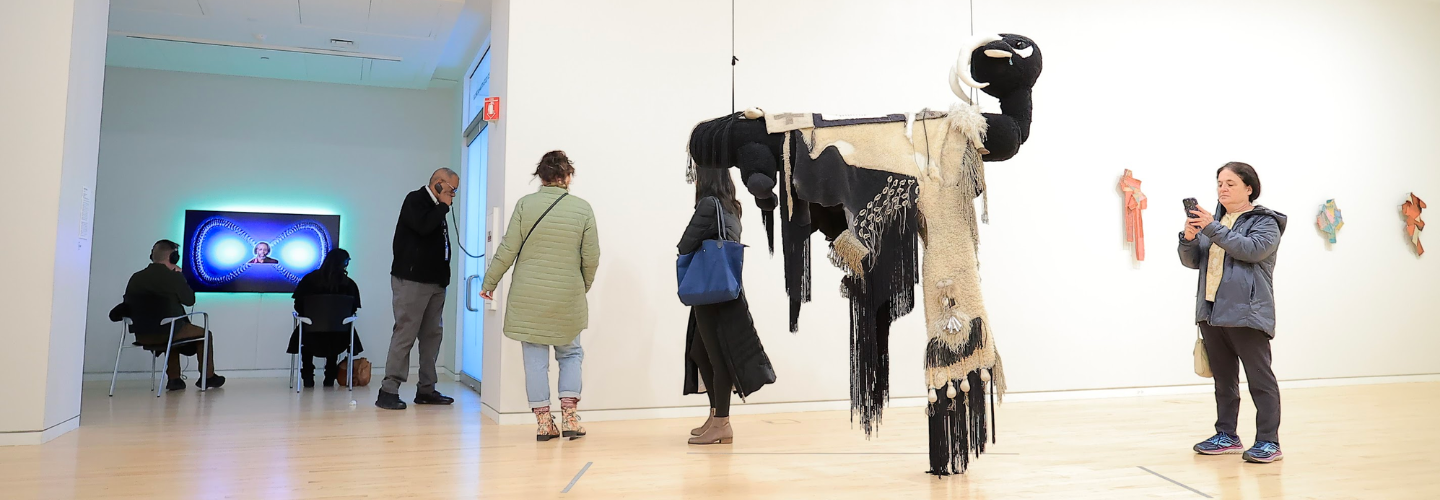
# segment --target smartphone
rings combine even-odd
[[[1187,217],[1192,218],[1198,218],[1198,216],[1191,212],[1198,210],[1198,201],[1194,198],[1184,198],[1183,203]]]

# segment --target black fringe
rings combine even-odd
[[[915,305],[915,285],[919,280],[919,264],[918,241],[914,217],[903,217],[882,229],[880,251],[867,255],[865,263],[865,276],[848,276],[842,280],[842,287],[851,301],[851,388],[852,422],[857,416],[868,439],[882,421],[884,404],[888,401],[888,339],[891,321],[912,311]]]
[[[947,397],[945,387],[936,389],[937,401],[928,405],[927,412],[929,419],[930,469],[926,472],[939,476],[963,473],[967,470],[972,453],[976,458],[985,451],[987,429],[986,414],[986,384],[980,380],[980,372],[976,370],[965,375],[972,389],[967,393],[960,391],[961,379],[951,381],[957,392],[957,399]]]
[[[763,224],[766,230],[768,247],[769,252],[772,257],[775,251],[774,230],[774,210],[765,210],[761,212]]]
[[[789,312],[789,332],[794,333],[798,332],[798,322],[802,304],[811,301],[811,238],[813,231],[809,225],[792,220],[781,220],[781,229],[782,245],[786,290],[790,305]]]

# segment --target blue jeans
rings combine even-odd
[[[581,365],[585,355],[578,336],[570,344],[554,346],[521,342],[527,397],[531,409],[551,406],[549,387],[549,350],[553,347],[556,360],[559,365],[559,378],[558,383],[559,397],[564,398],[569,397],[580,398],[582,386]]]

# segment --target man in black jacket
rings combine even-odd
[[[458,189],[459,177],[452,169],[442,168],[433,173],[427,185],[407,195],[402,205],[394,234],[391,279],[395,322],[386,366],[386,374],[378,394],[376,407],[395,410],[406,409],[406,404],[399,398],[399,388],[408,378],[411,348],[419,340],[419,378],[414,403],[449,405],[454,400],[434,390],[438,378],[435,365],[438,358],[443,334],[442,319],[446,290],[450,280],[450,250],[446,217]]]
[[[177,266],[179,245],[169,240],[160,240],[153,245],[150,254],[151,263],[147,267],[132,275],[126,287],[125,296],[151,295],[166,300],[168,309],[165,313],[167,318],[186,315],[184,307],[195,305],[196,296]],[[181,377],[180,355],[194,355],[198,353],[199,342],[177,346],[168,353],[166,372],[168,390],[184,390],[185,384]],[[205,330],[186,319],[177,320],[174,337],[175,341],[203,338]],[[214,342],[213,333],[209,345],[209,362],[206,367],[207,389],[221,388],[226,378],[215,374]],[[168,330],[166,335],[137,334],[137,343],[156,353],[163,351],[169,338]],[[200,388],[201,382],[197,380],[195,385]]]

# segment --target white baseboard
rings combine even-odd
[[[69,419],[44,430],[0,433],[0,446],[33,445],[39,445],[50,441],[68,432],[78,429],[81,417],[77,415]]]
[[[1199,384],[1171,386],[1059,391],[1027,392],[1010,392],[1005,394],[1005,402],[1035,402],[1136,397],[1211,393],[1213,389],[1213,383],[1207,381]],[[1295,389],[1360,385],[1427,382],[1440,382],[1440,374],[1417,374],[1407,375],[1285,380],[1279,381],[1280,389]],[[1242,393],[1249,384],[1242,383]]]
[[[249,369],[235,370],[219,369],[218,373],[229,378],[243,379],[256,378],[289,378],[292,372],[287,369],[281,368],[279,369]],[[149,380],[152,372],[146,371],[134,372],[130,371],[122,371],[117,374],[117,380]],[[83,374],[83,380],[88,382],[101,381],[110,381],[112,373],[91,372]],[[437,374],[442,380],[459,381],[459,375],[448,367],[437,367]],[[384,366],[372,366],[372,380],[383,379],[384,375]],[[410,373],[412,378],[418,376],[418,367],[412,367]],[[193,377],[197,372],[192,368],[184,373],[188,377]]]
[[[1210,393],[1214,385],[1206,383],[1192,385],[1059,391],[1019,392],[1006,393],[1004,402],[1040,402]],[[708,412],[708,406],[686,406],[653,408],[584,410],[585,420],[594,422],[607,421],[705,417]],[[1294,389],[1359,385],[1426,382],[1440,382],[1440,374],[1419,374],[1413,375],[1334,378],[1280,381],[1281,389]],[[851,404],[848,400],[763,403],[742,404],[737,401],[731,406],[731,414],[747,415],[849,410]],[[482,414],[501,425],[521,425],[534,423],[534,418],[530,412],[501,413],[488,405],[482,405]],[[925,397],[891,398],[887,408],[922,408],[927,402]]]

